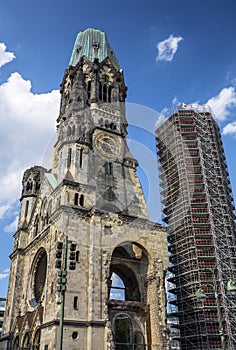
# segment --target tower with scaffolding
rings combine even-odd
[[[176,337],[180,342],[182,350],[236,349],[236,299],[235,295],[236,261],[236,243],[234,207],[228,172],[219,128],[213,117],[211,110],[208,106],[191,105],[180,108],[175,108],[174,112],[156,129],[157,150],[159,161],[164,219],[167,226],[167,230],[170,260],[169,292],[170,296],[169,315],[171,319],[179,319],[171,326],[177,328]]]

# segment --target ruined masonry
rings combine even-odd
[[[11,268],[4,329],[0,344],[0,350],[32,349],[45,350],[58,349],[60,317],[63,287],[65,297],[63,343],[63,349],[77,350],[168,349],[165,305],[166,301],[164,284],[165,272],[168,266],[168,256],[165,230],[161,225],[149,221],[143,192],[136,174],[137,161],[130,152],[126,143],[127,127],[125,108],[126,88],[122,71],[104,32],[88,28],[77,36],[69,65],[65,72],[60,89],[61,103],[57,126],[58,137],[55,147],[51,171],[37,165],[25,171],[22,183],[23,187],[21,199],[20,217],[17,231],[14,236],[14,247],[11,256]],[[66,274],[62,274],[63,260],[67,252]],[[67,239],[68,249],[64,249]]]

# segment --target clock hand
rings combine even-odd
[[[100,140],[100,143],[107,146],[110,150],[113,150],[114,149],[114,145],[110,143],[103,140]]]

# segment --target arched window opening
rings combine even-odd
[[[108,102],[111,103],[111,96],[112,88],[110,85],[108,88]]]
[[[91,97],[91,81],[88,81],[87,86],[87,94],[89,100]]]
[[[76,251],[76,262],[80,262],[80,252],[78,251]]]
[[[116,130],[116,125],[113,123],[110,124],[110,129],[112,130]]]
[[[47,226],[49,221],[48,212],[47,212],[44,218],[44,226]]]
[[[117,274],[113,272],[111,278],[111,284],[110,288],[109,299],[120,300],[125,300],[125,285],[123,281],[118,274]]]
[[[146,299],[145,292],[145,285],[142,290],[141,287],[140,280],[141,276],[147,276],[148,264],[148,259],[145,251],[141,246],[137,245],[142,251],[142,256],[140,252],[133,249],[136,245],[134,242],[124,242],[115,248],[112,254],[112,260],[110,268],[110,276],[113,272],[119,275],[123,282],[125,286],[125,301],[135,301],[145,303]],[[138,261],[140,267],[140,271],[138,272],[135,267]]]
[[[145,342],[144,337],[141,332],[135,332],[134,337],[134,349],[137,350],[145,350]]]
[[[108,83],[103,83],[99,82],[99,99],[102,101],[107,102],[111,102],[111,99],[112,87],[107,84]]]
[[[74,198],[74,205],[78,205],[79,199],[79,194],[77,193],[75,193]]]
[[[113,173],[113,164],[111,162],[107,162],[106,164],[105,162],[105,171],[106,175],[112,175]]]
[[[68,150],[67,164],[67,168],[70,168],[71,164],[72,156],[72,150],[70,147]]]
[[[129,316],[125,314],[118,314],[115,319],[115,327],[114,331],[115,335],[115,349],[118,350],[144,350],[146,349],[144,337],[142,333],[141,332],[137,332],[133,333],[132,321],[131,320]]]
[[[40,211],[41,218],[42,217],[45,215],[45,210],[46,212],[45,208],[46,210],[47,201],[46,196],[43,200]]]
[[[30,338],[29,333],[26,333],[24,337],[23,343],[22,350],[26,350],[30,349]]]
[[[19,342],[19,336],[16,336],[15,340],[14,338],[13,346],[13,350],[19,350],[20,349]]]
[[[102,84],[103,83],[99,82],[99,100],[102,100],[103,98],[102,88]]]
[[[34,223],[34,232],[33,237],[37,236],[39,227],[39,217],[40,216],[36,215]]]
[[[47,217],[46,207],[47,205],[47,200],[45,197],[44,200],[43,200],[40,212],[41,221],[41,225],[42,225],[41,229],[46,225],[48,220]]]
[[[105,102],[107,102],[107,86],[105,83],[103,86],[103,95],[102,100]]]
[[[85,195],[81,194],[79,200],[80,207],[81,205],[83,208],[84,204],[84,196]]]
[[[132,350],[132,324],[130,319],[128,315],[122,314],[118,315],[115,320],[115,338],[116,350],[121,350],[123,349]]]
[[[47,255],[45,250],[42,250],[39,254],[36,261],[34,271],[33,283],[34,283],[33,287],[34,291],[34,295],[37,303],[39,302],[43,293],[45,283],[46,279],[47,269]]]
[[[40,348],[40,341],[41,333],[40,329],[38,329],[35,334],[33,342],[33,350],[39,350]]]
[[[78,310],[78,296],[76,296],[74,297],[73,306],[74,310]]]
[[[32,190],[33,185],[32,181],[28,181],[26,185],[26,191],[28,191]]]
[[[25,209],[25,218],[26,218],[28,214],[29,203],[28,199],[26,202]]]
[[[46,220],[46,224],[48,224],[48,221],[52,213],[52,201],[50,201],[50,202],[47,209]]]
[[[79,164],[80,168],[82,168],[83,154],[83,150],[84,149],[80,148],[79,160]]]

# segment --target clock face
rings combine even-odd
[[[103,155],[107,157],[113,157],[111,158],[118,157],[120,153],[120,147],[119,143],[114,136],[106,134],[100,134],[96,136],[95,141],[95,145],[99,152]]]

